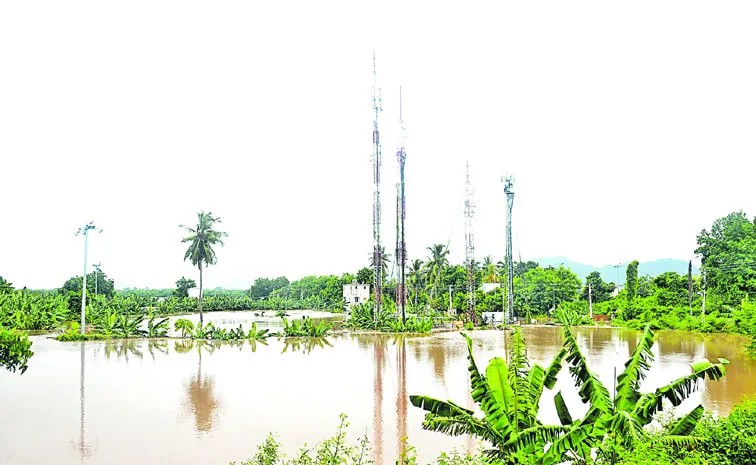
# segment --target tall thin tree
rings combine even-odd
[[[692,297],[693,293],[692,270],[692,260],[689,260],[688,273],[687,277],[688,279],[688,294],[689,306],[690,316],[692,316]]]
[[[223,246],[222,238],[228,236],[227,233],[215,230],[215,226],[221,223],[221,219],[217,217],[213,217],[211,212],[200,211],[197,215],[197,225],[194,229],[184,225],[179,225],[188,232],[188,236],[182,239],[182,243],[190,243],[185,255],[184,260],[189,259],[193,265],[198,267],[199,271],[199,307],[200,319],[199,326],[203,327],[203,313],[202,308],[203,286],[203,267],[216,264],[218,259],[212,247],[217,244]]]

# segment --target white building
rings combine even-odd
[[[369,299],[371,290],[369,284],[362,284],[355,283],[351,284],[347,284],[343,286],[343,299],[346,307],[350,307],[355,304],[366,303]]]
[[[481,287],[479,289],[486,293],[490,292],[496,289],[501,287],[503,285],[500,283],[482,283]]]

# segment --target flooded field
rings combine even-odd
[[[289,455],[306,442],[312,444],[334,433],[342,412],[349,416],[351,439],[366,433],[371,441],[377,464],[393,464],[403,435],[418,449],[421,463],[426,463],[442,451],[456,447],[474,449],[475,443],[465,438],[450,439],[421,429],[423,413],[409,404],[408,394],[426,394],[470,406],[465,343],[457,332],[421,337],[342,334],[318,340],[284,339],[258,343],[201,343],[178,340],[144,340],[60,343],[42,336],[33,336],[35,354],[25,375],[0,372],[0,463],[19,464],[198,464],[222,464],[251,457],[268,432],[276,432]],[[643,388],[650,390],[688,372],[688,363],[701,358],[728,358],[732,363],[724,380],[709,383],[692,399],[719,413],[727,413],[742,396],[756,393],[756,362],[743,353],[744,338],[728,335],[703,335],[659,331],[654,351],[658,359]],[[594,369],[611,390],[613,370],[619,370],[634,347],[638,333],[619,329],[578,329],[578,340]],[[548,363],[562,341],[557,327],[532,327],[525,330],[531,362]],[[472,333],[479,365],[504,352],[504,341],[501,331],[477,331]],[[228,312],[208,315],[216,325],[247,328],[254,315]],[[575,416],[582,411],[566,371],[561,371],[559,385]],[[550,396],[544,395],[541,413],[544,422],[558,422]],[[692,408],[691,401],[680,408]]]

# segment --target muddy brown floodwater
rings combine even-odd
[[[0,371],[0,464],[97,464],[222,465],[252,457],[268,432],[276,432],[290,457],[304,443],[312,444],[334,434],[341,411],[349,416],[351,440],[367,433],[378,465],[392,465],[405,435],[418,450],[421,463],[427,463],[444,450],[459,448],[473,450],[477,444],[468,438],[449,438],[420,429],[424,413],[407,402],[409,394],[426,394],[470,406],[465,343],[457,332],[423,337],[403,337],[345,334],[318,340],[272,340],[265,343],[197,343],[175,340],[147,340],[65,343],[34,335],[34,355],[24,376]],[[731,335],[702,335],[678,332],[657,332],[656,361],[642,388],[647,391],[689,372],[689,363],[700,358],[726,358],[733,362],[722,382],[706,382],[701,392],[679,408],[690,409],[698,402],[723,415],[744,396],[756,393],[756,362],[743,353],[744,338]],[[578,340],[592,366],[611,391],[614,369],[620,370],[637,342],[638,332],[615,329],[578,329]],[[532,327],[525,330],[530,361],[547,365],[562,341],[557,327]],[[504,342],[501,331],[477,331],[472,333],[478,365],[503,354]],[[562,389],[574,415],[581,414],[581,404],[565,370],[561,372],[557,389]],[[558,422],[550,393],[542,398],[541,418],[546,422]],[[248,313],[216,317],[225,326],[249,325],[252,318]]]

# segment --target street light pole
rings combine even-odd
[[[97,229],[92,220],[90,222],[77,230],[76,235],[84,235],[85,242],[84,249],[84,266],[82,290],[82,298],[81,317],[80,334],[85,334],[85,312],[86,308],[87,272],[88,235],[89,230]],[[98,232],[102,233],[102,230],[98,228]]]

